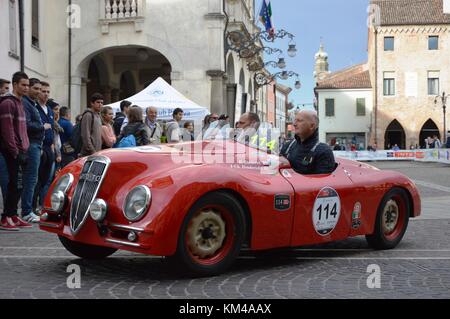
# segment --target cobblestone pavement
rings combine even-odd
[[[36,228],[18,233],[0,232],[0,298],[165,298],[169,299],[186,298],[255,298],[259,299],[312,298],[450,298],[450,166],[435,164],[401,163],[376,163],[377,167],[401,171],[416,181],[423,196],[423,217],[410,222],[407,234],[397,250],[378,252],[369,249],[363,237],[325,245],[292,250],[258,254],[244,252],[229,272],[217,277],[192,279],[181,275],[182,271],[171,268],[165,260],[121,252],[106,260],[94,262],[77,259],[66,252],[53,235],[42,232]],[[68,276],[67,267],[74,264],[81,267],[81,289],[69,289],[67,285]],[[367,283],[369,275],[368,268],[371,264],[379,265],[381,272],[381,288],[369,289]]]

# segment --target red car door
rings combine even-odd
[[[350,233],[352,221],[352,215],[355,205],[352,201],[353,184],[344,168],[339,166],[333,174],[327,175],[302,175],[297,173],[292,169],[285,169],[281,170],[282,175],[291,183],[295,191],[294,208],[294,219],[292,227],[292,233],[291,246],[295,247],[304,245],[324,243],[339,240],[346,239]]]

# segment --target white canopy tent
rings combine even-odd
[[[175,89],[163,79],[160,77],[142,91],[131,97],[126,99],[134,105],[140,106],[144,111],[151,106],[156,107],[158,111],[158,120],[172,120],[173,111],[177,108],[181,108],[184,112],[184,116],[183,120],[203,120],[205,116],[209,114],[209,112],[207,108],[200,106],[188,99]],[[112,107],[115,113],[120,111],[120,105],[122,101],[107,105]]]

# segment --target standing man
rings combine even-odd
[[[173,115],[173,120],[172,120],[166,124],[166,136],[169,144],[170,143],[177,143],[182,142],[182,131],[180,127],[180,125],[184,115],[184,111],[180,108],[178,108],[174,110]]]
[[[0,79],[0,97],[5,95],[9,93],[10,87],[10,81],[4,79]]]
[[[146,110],[147,115],[145,123],[149,128],[150,132],[149,130],[150,145],[156,145],[161,144],[161,139],[163,131],[160,125],[157,121],[157,117],[158,113],[156,108],[154,107],[150,107]]]
[[[50,124],[43,124],[41,118],[38,108],[37,100],[41,91],[41,82],[37,79],[33,78],[29,80],[30,86],[28,95],[23,97],[23,104],[25,109],[27,124],[27,131],[30,144],[27,155],[28,155],[28,164],[23,172],[22,183],[23,183],[22,198],[22,217],[26,222],[35,223],[39,222],[39,217],[32,211],[33,207],[33,201],[35,189],[37,184],[41,158],[42,146],[44,138],[45,129],[51,128]]]
[[[294,122],[295,134],[295,139],[291,142],[284,145],[280,155],[286,157],[283,162],[287,164],[286,159],[287,159],[292,167],[297,173],[306,175],[313,174],[330,174],[336,169],[334,155],[331,149],[327,144],[319,142],[319,119],[316,112],[311,110],[303,110],[297,114]]]
[[[22,72],[18,72],[13,75],[12,84],[13,82],[13,94],[0,97],[0,151],[5,159],[9,177],[7,196],[5,202],[5,209],[0,221],[0,230],[15,231],[25,227],[33,227],[18,217],[17,210],[20,194],[18,187],[18,180],[19,168],[27,165],[27,153],[29,146],[29,142],[27,133],[26,118],[25,112],[22,103],[22,98],[29,92],[29,80],[27,75]]]
[[[33,205],[36,212],[38,206],[42,206],[46,194],[44,194],[45,186],[48,182],[50,178],[55,160],[54,129],[54,115],[52,109],[47,105],[50,94],[50,85],[46,82],[41,82],[41,90],[38,96],[38,110],[45,130],[44,132],[44,136],[41,159],[39,169],[39,174],[34,196]]]
[[[83,157],[92,155],[102,149],[102,139],[101,135],[102,131],[102,124],[100,114],[103,104],[104,100],[102,94],[96,93],[91,97],[90,108],[86,111],[81,120],[81,133],[82,145],[81,154]]]
[[[3,199],[3,203],[5,203],[6,193],[7,193],[8,181],[8,172],[6,162],[2,154],[0,152],[0,190],[2,194]],[[1,97],[9,93],[10,81],[4,79],[0,79],[0,97]]]

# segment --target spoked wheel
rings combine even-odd
[[[186,217],[181,228],[179,238],[176,259],[186,266],[187,270],[198,275],[212,275],[220,273],[226,270],[231,265],[238,255],[245,236],[245,222],[243,209],[237,200],[228,193],[215,193],[209,194],[198,201],[192,208]]]
[[[404,190],[396,188],[388,192],[383,199],[379,207],[376,219],[374,234],[366,236],[367,241],[372,248],[380,250],[395,248],[401,241],[406,231],[410,214],[410,207],[407,195]]]

